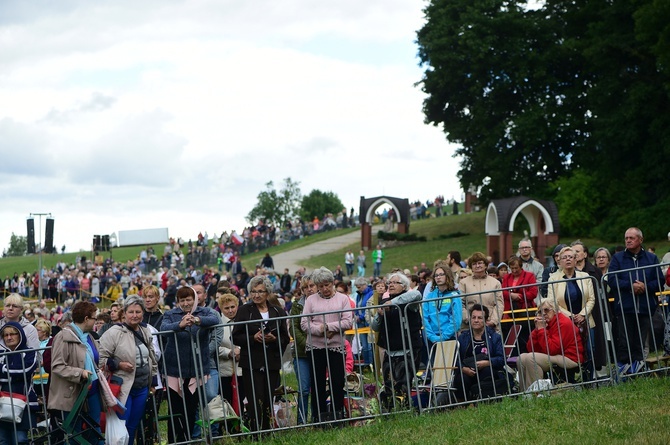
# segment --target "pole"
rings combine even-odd
[[[42,216],[47,216],[51,217],[51,213],[30,213],[30,216],[39,216],[39,242],[38,244],[40,248],[39,253],[39,258],[38,281],[38,298],[41,303],[43,297],[42,278],[42,258],[43,248],[41,236],[41,224]]]

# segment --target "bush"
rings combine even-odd
[[[415,242],[426,242],[427,238],[424,236],[419,236],[415,234],[404,234],[393,232],[385,232],[380,230],[377,235],[380,240],[392,241]]]
[[[441,240],[457,238],[467,236],[471,234],[462,232],[458,231],[460,232],[456,232],[445,234],[441,234],[434,238],[434,240]]]

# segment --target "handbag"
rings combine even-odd
[[[2,391],[0,394],[0,421],[18,423],[20,423],[27,404],[27,399],[25,395],[15,393],[11,393]]]
[[[100,389],[100,393],[102,401],[105,407],[109,409],[112,409],[120,413],[124,413],[126,409],[125,407],[114,394],[105,374],[99,369],[97,369],[97,373]]]
[[[129,441],[129,435],[124,421],[118,418],[117,414],[112,410],[108,410],[106,414],[105,445],[127,445]]]

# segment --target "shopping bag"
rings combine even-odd
[[[21,423],[23,414],[24,413],[27,402],[26,396],[21,394],[5,392],[0,392],[0,421],[16,423]]]
[[[110,409],[106,413],[106,419],[105,442],[106,445],[127,445],[129,441],[129,435],[124,420],[119,419],[115,411]]]
[[[112,409],[121,414],[125,413],[126,409],[124,405],[120,402],[114,394],[112,390],[106,377],[102,371],[98,369],[97,372],[100,389],[100,393],[103,403],[108,409]]]

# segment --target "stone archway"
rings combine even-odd
[[[492,200],[487,209],[485,224],[485,232],[487,236],[487,250],[496,264],[514,254],[515,250],[512,239],[515,220],[521,213],[529,223],[531,231],[529,235],[538,259],[544,263],[546,248],[558,243],[559,235],[559,226],[558,209],[553,201],[537,200],[523,196],[511,198]]]
[[[409,233],[410,213],[409,199],[405,199],[385,196],[381,196],[372,198],[367,198],[361,196],[359,212],[359,221],[361,228],[361,245],[362,249],[367,250],[371,249],[372,245],[372,236],[371,229],[375,211],[381,204],[388,204],[393,208],[396,215],[397,229],[398,233]]]

